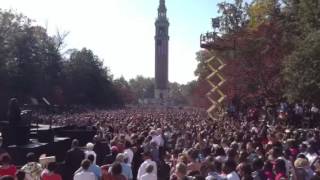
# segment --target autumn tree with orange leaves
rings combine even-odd
[[[301,100],[317,101],[316,94],[320,94],[320,83],[318,63],[317,49],[318,45],[316,39],[320,39],[318,32],[320,28],[320,1],[271,0],[253,0],[249,5],[241,0],[235,0],[233,3],[225,2],[218,4],[220,14],[220,40],[216,44],[227,43],[234,43],[234,47],[231,54],[229,50],[217,49],[213,49],[211,53],[215,53],[225,60],[227,65],[223,72],[227,80],[223,88],[228,97],[229,102],[236,97],[241,99],[245,103],[253,100],[262,99],[275,102],[284,97],[292,101]],[[196,71],[198,76],[198,90],[195,94],[203,93],[204,98],[206,92],[202,92],[209,87],[202,81],[207,72],[201,61]]]

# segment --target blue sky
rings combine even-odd
[[[37,21],[38,24],[47,26],[50,34],[54,34],[57,29],[70,32],[66,40],[67,48],[79,48],[86,47],[93,50],[100,58],[104,59],[104,64],[109,67],[115,78],[123,76],[127,79],[140,75],[150,77],[154,77],[154,22],[156,17],[159,0],[54,0],[0,0],[0,8],[5,9],[13,9],[24,14]],[[217,4],[221,0],[166,0],[170,25],[169,32],[170,36],[169,49],[169,81],[182,83],[186,83],[196,78],[193,73],[197,65],[195,58],[195,53],[200,50],[199,43],[200,34],[210,30],[210,18],[217,16]]]

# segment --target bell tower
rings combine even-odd
[[[155,23],[156,34],[155,35],[155,98],[159,100],[166,100],[168,97],[169,92],[168,83],[169,85],[168,78],[168,54],[169,30],[168,32],[169,26],[169,22],[166,14],[167,12],[166,6],[165,4],[165,0],[160,0],[160,3],[158,9],[158,16]]]

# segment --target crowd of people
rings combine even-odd
[[[282,113],[286,112],[283,103],[276,110],[277,120],[270,120],[270,113],[267,108],[251,108],[244,112],[229,111],[230,118],[224,118],[213,120],[208,118],[205,110],[176,108],[131,108],[119,110],[93,110],[82,112],[69,113],[47,116],[38,116],[45,121],[51,120],[55,125],[66,125],[91,126],[97,129],[97,135],[84,147],[80,147],[77,139],[72,140],[71,149],[66,153],[64,162],[60,163],[50,162],[44,166],[39,164],[33,153],[28,154],[28,163],[19,169],[10,163],[10,153],[2,153],[0,172],[1,179],[28,179],[58,180],[62,179],[69,180],[193,180],[280,180],[284,179],[303,180],[315,180],[320,179],[320,131],[317,127],[307,128],[298,128],[298,123],[294,126],[281,122]],[[303,116],[296,116],[295,122],[302,122]],[[319,110],[314,114],[319,116]]]
[[[231,119],[237,120],[241,119],[242,121],[253,120],[258,120],[261,116],[265,119],[271,124],[276,124],[281,123],[288,126],[295,127],[311,128],[319,125],[320,112],[318,107],[313,103],[294,103],[290,104],[284,100],[277,104],[271,104],[263,102],[252,104],[238,106],[234,104],[230,104],[227,109],[228,114]]]

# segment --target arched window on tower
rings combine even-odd
[[[159,30],[159,35],[165,35],[165,29],[162,27],[160,27]]]

